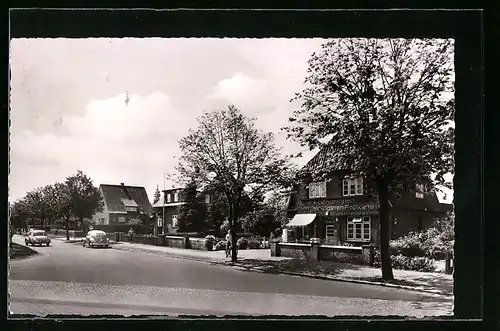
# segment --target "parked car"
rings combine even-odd
[[[26,246],[30,245],[31,244],[33,246],[38,245],[40,246],[44,244],[49,247],[51,243],[51,239],[48,236],[46,232],[44,230],[30,229],[25,238],[25,242]]]
[[[100,230],[91,230],[82,241],[82,246],[84,247],[86,246],[90,248],[99,247],[103,247],[108,248],[110,245],[110,241],[105,232]]]

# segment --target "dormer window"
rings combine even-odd
[[[309,197],[310,199],[319,198],[325,198],[326,196],[326,181],[322,181],[320,182],[313,182],[309,184]]]
[[[422,184],[416,184],[416,190],[415,194],[416,198],[423,199],[424,197],[425,190],[425,186]]]
[[[176,190],[176,192],[174,192],[174,202],[178,202],[179,198],[179,194]]]
[[[167,201],[166,199],[167,203],[169,203],[171,202],[171,194],[170,193],[166,193]]]
[[[343,179],[343,185],[342,183],[343,191],[343,196],[350,196],[363,195],[363,178],[359,177],[348,177]]]

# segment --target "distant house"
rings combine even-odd
[[[94,215],[92,219],[94,224],[100,225],[121,224],[136,224],[144,222],[144,220],[148,220],[151,214],[152,208],[148,198],[146,190],[144,187],[134,186],[127,186],[122,183],[118,185],[101,184],[100,187],[104,200],[104,205],[103,212],[99,212]]]
[[[323,243],[336,244],[343,244],[347,243],[356,245],[372,243],[378,246],[379,242],[379,222],[378,197],[369,190],[374,184],[365,178],[352,176],[349,170],[335,170],[328,173],[324,179],[313,181],[311,172],[326,168],[325,159],[334,158],[334,154],[326,148],[318,153],[302,170],[298,176],[301,181],[294,187],[290,197],[287,212],[290,221],[286,227],[285,234],[287,241],[295,241],[308,240],[312,237],[320,238]],[[410,231],[424,230],[432,225],[435,218],[444,215],[454,207],[450,204],[440,203],[433,188],[418,183],[413,191],[401,193],[401,198],[396,198],[396,194],[391,194],[390,206],[390,237],[394,239],[405,235]]]
[[[156,234],[176,233],[178,229],[178,217],[181,205],[186,204],[185,197],[185,192],[184,188],[174,188],[163,190],[163,191],[159,201],[153,205],[153,215],[156,220],[154,228]],[[203,193],[200,191],[201,198],[208,204],[211,198],[209,193]]]

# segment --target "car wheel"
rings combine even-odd
[[[46,243],[46,246],[49,247],[50,245],[50,243]]]

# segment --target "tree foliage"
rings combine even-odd
[[[255,211],[249,213],[244,216],[241,223],[244,231],[249,233],[253,233],[260,236],[269,237],[272,233],[275,235],[279,235],[280,230],[288,221],[286,209],[287,208],[286,201],[286,197],[280,192],[273,192],[273,194],[267,199],[259,204]]]
[[[103,198],[99,189],[93,185],[92,180],[81,171],[79,171],[75,174],[66,178],[65,182],[37,188],[29,192],[21,199],[13,203],[11,207],[10,214],[11,222],[17,227],[25,227],[29,225],[42,227],[53,224],[58,220],[62,220],[67,230],[67,236],[69,240],[69,228],[72,222],[77,220],[82,223],[85,219],[91,218],[96,211],[102,211],[103,205]]]
[[[226,109],[207,112],[197,119],[198,123],[196,130],[190,130],[189,134],[180,141],[180,147],[183,153],[179,161],[178,170],[182,178],[195,179],[198,185],[204,186],[211,185],[220,189],[228,206],[228,219],[233,235],[233,242],[236,242],[235,231],[240,225],[239,220],[242,215],[242,205],[244,193],[252,200],[254,196],[259,196],[278,185],[287,185],[290,175],[288,159],[281,157],[280,150],[275,147],[273,134],[264,132],[256,128],[254,119],[244,115],[235,106],[230,106]],[[232,256],[234,262],[237,258],[236,247],[233,247]]]
[[[207,207],[205,203],[202,199],[195,183],[191,181],[185,188],[183,192],[185,204],[180,207],[178,218],[179,232],[204,232],[208,229],[207,214]]]
[[[154,197],[153,204],[155,204],[160,200],[161,196],[161,194],[159,190],[158,185],[154,194]]]
[[[301,102],[301,107],[295,111],[289,120],[290,124],[285,129],[289,137],[312,149],[328,147],[334,153],[321,172],[336,169],[348,169],[375,182],[375,192],[380,199],[382,272],[385,279],[393,279],[388,252],[388,224],[389,214],[388,195],[395,190],[414,190],[416,183],[449,186],[443,176],[454,171],[453,152],[454,130],[452,123],[454,114],[453,79],[453,44],[451,40],[383,39],[335,39],[324,44],[320,53],[312,55],[306,79],[307,87],[292,100]]]

